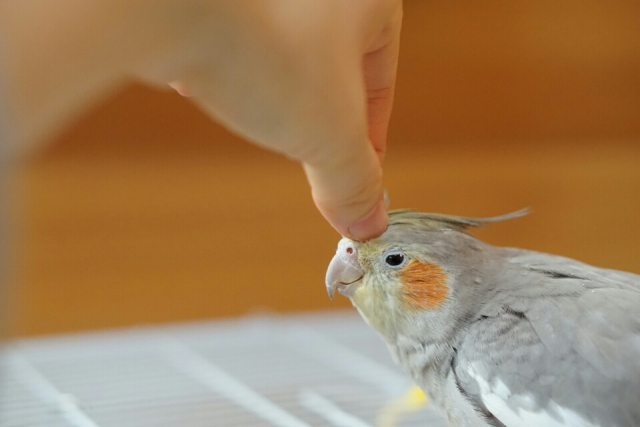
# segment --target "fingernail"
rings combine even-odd
[[[363,219],[348,227],[349,238],[359,241],[366,241],[375,238],[382,234],[385,230],[388,222],[388,218],[386,210],[384,206],[384,202],[380,200],[372,211]]]

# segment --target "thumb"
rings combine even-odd
[[[365,241],[379,236],[385,231],[388,220],[383,198],[382,170],[379,158],[371,144],[365,137],[360,142],[336,151],[330,161],[311,164],[305,163],[304,168],[312,190],[312,195],[317,208],[330,224],[343,236],[360,241]]]

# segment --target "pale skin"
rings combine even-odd
[[[4,76],[2,95],[8,141],[2,143],[15,155],[47,140],[87,106],[99,101],[132,77],[163,85],[167,83],[196,102],[217,121],[252,142],[295,159],[303,164],[317,208],[339,233],[359,241],[377,237],[386,229],[387,217],[383,204],[382,167],[395,84],[402,11],[400,0],[225,0],[212,1],[174,0],[0,0],[0,75]]]

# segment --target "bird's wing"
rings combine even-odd
[[[513,251],[508,268],[494,279],[499,282],[499,290],[471,325],[457,348],[457,354],[452,365],[460,389],[478,407],[507,426],[640,426],[640,278],[635,275],[596,268],[570,260],[549,255]]]
[[[517,271],[524,272],[540,273],[553,279],[584,279],[585,286],[619,288],[640,293],[640,276],[632,273],[596,267],[568,258],[555,255],[518,249],[503,248],[504,254],[510,265]]]

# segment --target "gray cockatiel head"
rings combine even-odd
[[[427,214],[405,210],[390,211],[388,229],[380,238],[364,243],[343,238],[339,243],[337,252],[327,272],[326,284],[329,295],[332,299],[335,291],[349,297],[365,319],[386,338],[392,340],[399,333],[413,333],[417,318],[425,318],[423,333],[446,340],[452,333],[451,329],[465,320],[478,308],[477,299],[480,295],[474,290],[483,282],[475,267],[486,264],[486,252],[491,248],[463,232],[466,228],[525,215],[524,210],[506,216],[487,219],[473,219],[433,214]]]
[[[632,274],[596,268],[566,258],[528,251],[490,246],[465,233],[466,228],[525,215],[526,211],[488,219],[474,219],[401,210],[389,212],[389,227],[381,237],[364,243],[343,238],[327,272],[326,283],[328,294],[333,298],[335,291],[349,297],[364,319],[384,337],[393,355],[434,402],[444,410],[453,426],[640,426],[640,278]]]

